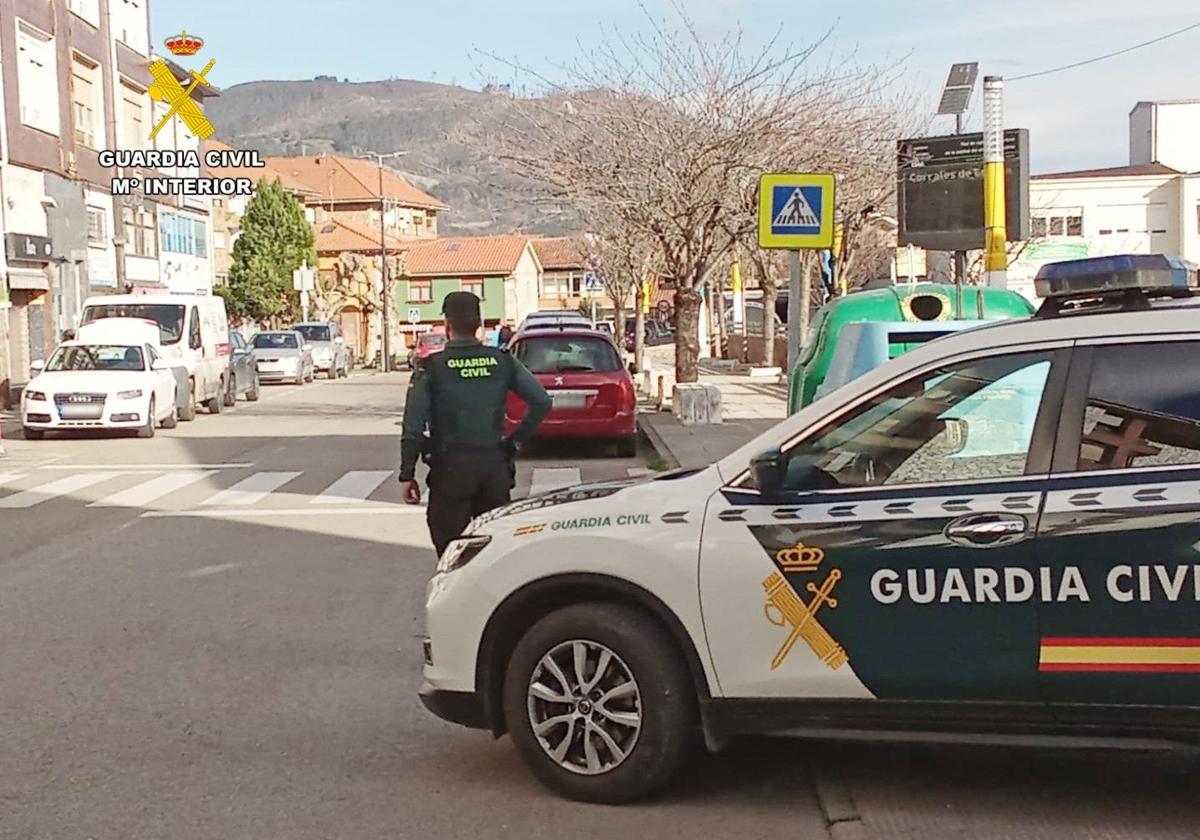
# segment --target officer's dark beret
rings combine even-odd
[[[480,298],[473,293],[464,291],[458,291],[447,294],[443,302],[442,313],[450,318],[461,318],[478,317],[480,313]]]

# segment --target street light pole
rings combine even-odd
[[[378,174],[378,185],[380,204],[380,237],[382,300],[383,305],[382,318],[382,351],[381,370],[385,373],[390,371],[391,352],[390,343],[390,280],[386,257],[386,201],[384,191],[384,180],[383,159],[404,156],[407,151],[397,151],[385,154],[374,152],[363,153],[360,157],[372,157],[376,159]]]

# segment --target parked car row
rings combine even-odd
[[[222,298],[163,294],[159,295],[117,295],[88,298],[83,307],[80,327],[45,360],[33,361],[34,376],[22,394],[22,419],[26,439],[40,439],[49,431],[93,428],[128,429],[150,438],[158,427],[171,428],[179,421],[193,421],[198,404],[214,414],[234,405],[240,395],[253,402],[259,399],[261,381],[312,381],[319,370],[332,379],[349,374],[353,358],[335,324],[305,323],[288,330],[260,332],[249,342],[229,326]]]

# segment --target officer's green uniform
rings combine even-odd
[[[407,397],[402,430],[400,481],[413,480],[416,463],[423,451],[429,454],[430,467],[427,518],[434,546],[439,556],[474,517],[510,501],[513,479],[511,459],[516,446],[527,441],[551,407],[550,396],[528,369],[506,352],[481,344],[477,339],[451,339],[442,352],[431,355],[413,375]],[[508,440],[503,437],[507,392],[513,391],[527,403],[526,415]],[[446,306],[452,305],[448,295]]]

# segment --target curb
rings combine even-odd
[[[870,840],[870,834],[861,818],[849,787],[840,773],[836,771],[814,772],[813,781],[817,802],[825,821],[827,830],[832,840]]]
[[[651,424],[643,419],[648,416],[648,412],[639,412],[637,416],[637,427],[640,434],[657,453],[670,469],[676,469],[680,467],[679,463],[658,433]]]

